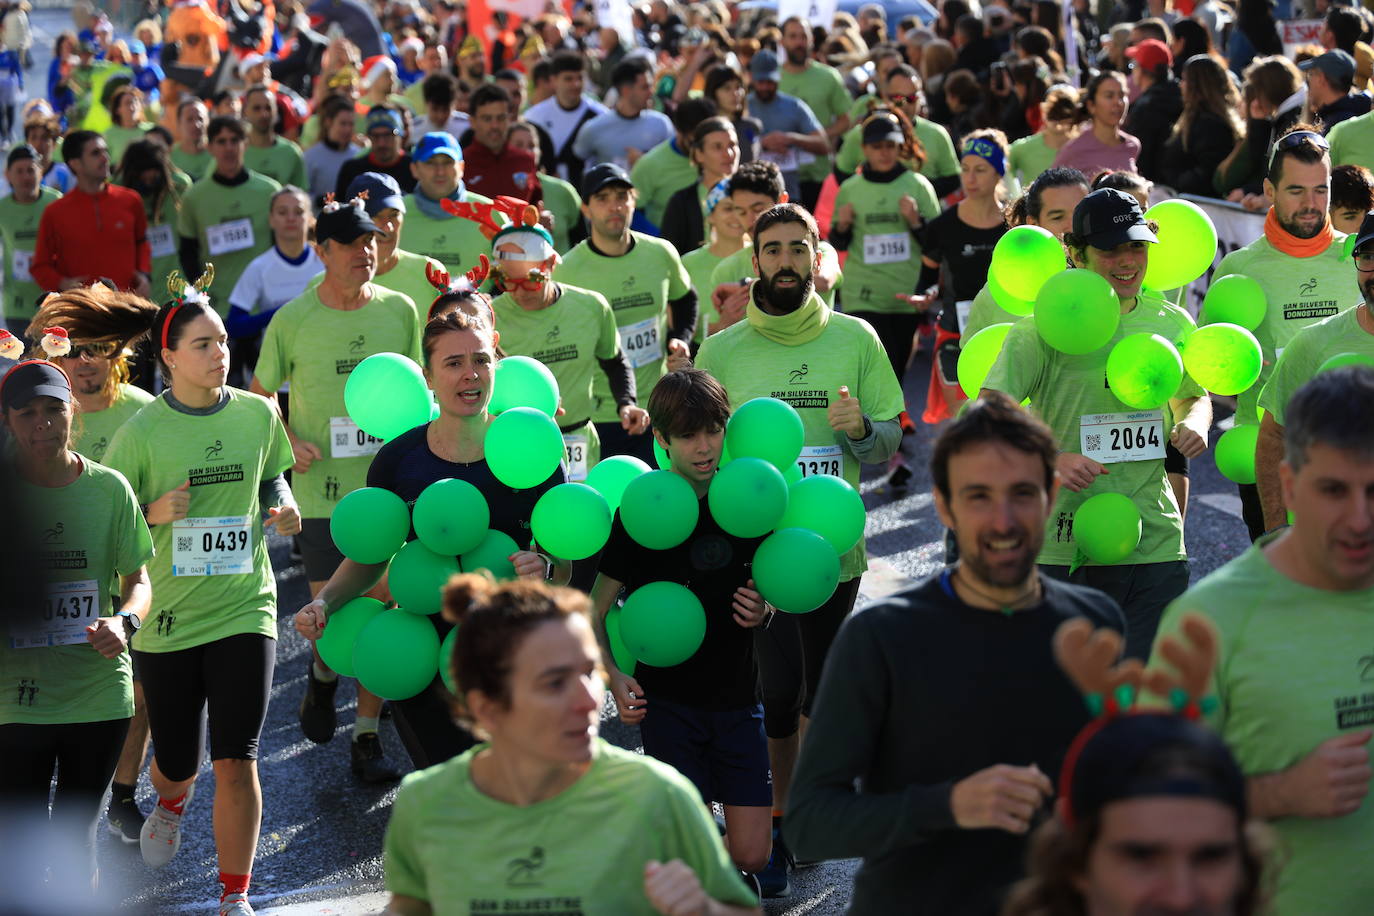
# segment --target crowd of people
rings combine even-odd
[[[581,5],[526,18],[464,2],[183,0],[153,5],[124,35],[88,3],[57,41],[45,96],[4,96],[6,75],[29,66],[24,2],[7,5],[0,56],[0,134],[14,122],[0,201],[4,328],[0,333],[5,495],[16,508],[0,646],[0,845],[51,835],[0,887],[36,912],[47,886],[101,891],[93,837],[102,822],[155,869],[174,859],[185,831],[213,828],[222,916],[246,916],[263,808],[257,761],[281,637],[311,645],[298,719],[304,736],[325,745],[339,732],[338,671],[318,649],[332,617],[362,597],[394,604],[387,562],[345,557],[329,527],[342,498],[370,486],[412,505],[434,484],[459,481],[485,498],[505,583],[469,574],[450,580],[426,620],[449,651],[426,688],[390,703],[358,683],[348,766],[357,780],[402,783],[384,843],[389,915],[465,912],[748,913],[789,894],[792,871],[825,859],[861,858],[848,899],[851,913],[1361,913],[1371,893],[1374,622],[1374,12],[1326,0],[940,1],[929,19],[867,4],[822,23],[722,1],[629,3],[619,29]],[[710,501],[732,413],[756,397],[783,400],[801,417],[802,446],[788,474],[929,490],[946,538],[942,572],[855,613],[868,553],[862,536],[840,550],[838,586],[814,611],[779,614],[752,577],[760,541],[722,528]],[[1169,238],[1149,204],[1184,193],[1264,215],[1263,228],[1196,282],[1240,274],[1263,292],[1259,380],[1235,397],[1210,392],[1184,368],[1159,409],[1138,411],[1113,392],[1107,354],[1125,337],[1156,338],[1181,351],[1206,317],[1182,293],[1146,286],[1152,248]],[[553,556],[531,535],[536,503],[618,455],[682,478],[699,504],[696,525],[675,547],[646,547],[616,511],[605,547],[586,560]],[[1109,285],[1121,315],[1109,345],[1081,354],[1054,347],[990,274],[998,243],[1016,226],[1037,226],[1064,264]],[[497,365],[511,355],[539,361],[558,383],[563,462],[546,481],[516,489],[494,474],[485,451]],[[1253,436],[1253,482],[1236,485],[1251,545],[1209,576],[1192,576],[1185,546],[1190,464],[1214,447],[1218,421]],[[678,665],[635,663],[615,651],[624,598],[657,582],[685,587],[707,613],[702,646]],[[358,426],[344,395],[351,372],[376,353],[415,362],[433,393],[433,419],[384,441]],[[1140,516],[1140,541],[1117,563],[1088,561],[1073,528],[1078,509],[1099,493],[1122,496]],[[312,600],[280,609],[267,535],[289,537]],[[1007,335],[980,388],[965,389],[960,354],[977,333],[1003,323]],[[596,736],[606,696],[642,739],[642,757]],[[1319,19],[1319,44],[1284,48],[1282,23]],[[214,804],[192,805],[209,738]],[[905,457],[910,436],[934,441],[928,469]],[[410,766],[380,737],[390,714]],[[135,800],[145,771],[157,801],[149,814]]]

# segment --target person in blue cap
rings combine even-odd
[[[405,198],[407,219],[401,229],[400,239],[402,248],[431,256],[442,262],[449,274],[457,277],[478,266],[480,256],[490,251],[489,243],[476,222],[453,215],[444,209],[441,202],[446,199],[459,203],[492,204],[489,198],[468,191],[463,183],[464,162],[462,152],[455,138],[447,132],[437,131],[422,135],[412,154],[411,170],[417,182],[415,190]]]

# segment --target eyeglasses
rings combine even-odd
[[[1275,142],[1270,152],[1268,166],[1272,168],[1274,160],[1279,151],[1285,151],[1297,148],[1305,141],[1310,142],[1320,150],[1324,152],[1329,151],[1330,145],[1326,138],[1320,134],[1313,131],[1296,131],[1285,135]]]
[[[1374,272],[1374,250],[1367,250],[1354,253],[1355,265],[1358,271],[1365,272]]]
[[[107,359],[113,356],[118,348],[118,343],[113,341],[105,341],[74,345],[64,359],[77,360],[87,357],[93,359]]]
[[[919,94],[901,94],[889,96],[889,100],[898,104],[916,104],[921,98]]]

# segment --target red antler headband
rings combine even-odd
[[[426,263],[426,278],[439,293],[430,307],[427,319],[434,318],[435,306],[448,295],[476,293],[491,271],[491,262],[485,254],[479,254],[479,264],[462,276],[452,280],[448,271],[441,267],[437,268],[431,263]],[[495,327],[495,314],[488,300],[486,303],[492,327]]]
[[[209,299],[205,292],[212,284],[215,274],[214,265],[207,262],[200,277],[192,284],[185,280],[178,269],[171,271],[167,278],[167,290],[174,304],[163,319],[160,336],[161,348],[167,349],[170,326],[175,316],[182,306],[190,304],[208,305]]]

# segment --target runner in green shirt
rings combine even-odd
[[[1043,126],[1036,133],[1013,141],[1009,152],[1007,178],[1016,184],[1012,191],[1029,187],[1042,173],[1051,168],[1059,151],[1075,134],[1078,108],[1076,89],[1066,86],[1056,86],[1049,89],[1040,105]]]
[[[824,128],[832,151],[850,126],[849,111],[852,101],[838,70],[812,58],[813,35],[809,24],[801,16],[791,16],[782,23],[782,47],[786,55],[778,85],[778,91],[803,100]],[[834,162],[832,153],[828,151],[801,165],[799,172],[803,202],[809,209],[814,209],[821,185],[831,172]]]
[[[1269,821],[1286,855],[1272,903],[1274,913],[1363,913],[1374,890],[1374,806],[1367,797],[1370,788],[1369,749],[1374,712],[1370,683],[1374,670],[1374,517],[1369,494],[1374,491],[1374,369],[1352,367],[1320,374],[1299,388],[1287,405],[1282,486],[1294,518],[1291,528],[1266,536],[1173,602],[1160,626],[1161,634],[1173,631],[1182,615],[1195,612],[1212,619],[1220,635],[1213,687],[1218,704],[1208,719],[1234,753],[1245,775],[1251,815]],[[1150,665],[1164,664],[1156,651]]]
[[[176,126],[177,140],[170,153],[173,164],[194,181],[198,181],[213,171],[214,159],[209,150],[206,129],[209,119],[208,109],[200,99],[188,96],[178,105]]]
[[[676,136],[644,153],[631,167],[629,177],[636,189],[637,206],[654,227],[661,225],[664,211],[670,198],[680,189],[696,182],[699,178],[697,170],[689,155],[691,136],[700,122],[716,114],[714,103],[700,99],[689,99],[677,107],[672,118]]]
[[[297,145],[276,133],[277,107],[275,94],[267,86],[253,86],[243,96],[243,116],[249,127],[249,137],[244,156],[244,164],[252,171],[269,177],[281,184],[305,188],[310,187],[302,151]]]
[[[215,834],[221,885],[221,913],[251,914],[246,901],[260,820],[261,795],[256,760],[276,656],[276,586],[266,547],[266,530],[288,537],[300,532],[300,516],[281,473],[293,464],[291,445],[274,406],[259,396],[224,386],[229,364],[226,329],[206,299],[188,286],[182,295],[165,304],[141,330],[151,333],[169,389],[133,417],[116,435],[106,456],[110,465],[124,473],[145,510],[157,552],[150,569],[156,602],[134,643],[147,701],[152,738],[157,750],[150,777],[159,799],[140,836],[144,862],[156,868],[169,862],[180,846],[181,822],[201,764],[203,745],[202,718],[209,703],[210,758],[215,772]]]
[[[699,310],[694,342],[699,347],[721,317],[712,304],[712,278],[717,267],[729,256],[748,249],[748,232],[743,220],[743,213],[733,202],[730,196],[731,179],[725,179],[712,188],[705,201],[707,238],[705,244],[682,257],[682,261],[697,295]]]
[[[900,65],[888,71],[881,98],[875,101],[878,107],[900,110],[912,124],[916,138],[920,143],[925,158],[909,163],[931,182],[937,194],[942,197],[958,189],[960,176],[959,160],[948,132],[943,126],[922,117],[918,114],[922,97],[920,76],[914,69],[905,65]],[[860,115],[855,116],[856,125],[844,134],[835,165],[838,173],[847,176],[853,174],[863,162],[861,130],[857,123],[872,111],[866,106]]]
[[[376,285],[404,294],[413,301],[423,325],[424,314],[434,297],[434,288],[427,278],[428,270],[444,270],[443,265],[434,258],[401,249],[399,243],[407,214],[404,196],[399,185],[392,176],[376,172],[364,172],[350,182],[345,197],[351,200],[366,190],[365,210],[378,227]],[[310,285],[319,285],[323,275]]]
[[[1037,333],[1033,317],[1015,323],[983,387],[1004,392],[1019,401],[1027,397],[1054,432],[1061,451],[1058,463],[1061,485],[1039,560],[1047,574],[1103,590],[1122,606],[1127,622],[1126,655],[1140,659],[1148,653],[1163,608],[1188,586],[1188,573],[1181,515],[1164,469],[1165,443],[1171,443],[1188,459],[1204,452],[1211,419],[1210,402],[1201,388],[1187,375],[1165,409],[1138,411],[1120,402],[1105,383],[1105,364],[1115,342],[1133,333],[1156,333],[1179,345],[1193,325],[1190,317],[1176,306],[1141,289],[1151,244],[1157,239],[1134,197],[1114,189],[1100,189],[1085,197],[1074,210],[1073,229],[1063,238],[1074,264],[1099,274],[1110,283],[1121,303],[1121,320],[1111,342],[1086,355],[1069,355],[1049,347]],[[1120,564],[1103,567],[1083,558],[1074,538],[1073,517],[1080,505],[1089,498],[1108,491],[1129,497],[1141,514],[1143,528],[1138,547]]]
[[[26,360],[13,367],[0,382],[0,406],[12,446],[5,460],[9,509],[10,552],[34,563],[42,571],[33,596],[11,584],[11,607],[0,630],[0,764],[6,804],[0,834],[12,856],[49,826],[49,799],[54,767],[60,759],[51,816],[62,845],[37,844],[40,850],[64,850],[59,860],[48,862],[40,851],[34,890],[47,900],[53,891],[42,887],[45,864],[52,869],[51,879],[93,888],[97,875],[93,839],[102,799],[116,765],[134,707],[127,639],[148,610],[151,593],[146,565],[153,555],[152,540],[129,485],[121,475],[69,449],[74,414],[70,382],[58,366],[43,360]],[[6,893],[27,896],[11,884]]]
[[[452,276],[463,275],[479,265],[479,256],[489,251],[489,243],[477,224],[448,212],[441,204],[444,199],[478,205],[493,203],[489,198],[467,191],[462,182],[463,168],[462,152],[454,138],[446,132],[431,132],[422,137],[412,156],[411,170],[418,182],[415,191],[405,197],[405,220],[400,232],[400,245],[404,250],[437,259]]]
[[[1331,156],[1333,165],[1355,164],[1374,171],[1374,113],[1367,113],[1343,121],[1332,127],[1327,135],[1331,148]]]
[[[177,248],[177,228],[181,199],[192,184],[191,178],[172,164],[165,146],[157,140],[137,140],[127,147],[115,178],[116,183],[138,191],[143,198],[147,219],[147,233],[151,257],[150,284],[154,290],[163,288],[170,273],[179,268],[179,254]]]
[[[22,144],[10,149],[5,174],[12,193],[0,199],[0,238],[3,242],[3,317],[11,332],[19,335],[37,310],[39,301],[46,292],[30,277],[29,268],[37,238],[40,219],[47,205],[62,196],[56,190],[40,185],[42,177],[38,152],[31,146]]]
[[[629,224],[636,205],[636,190],[625,170],[611,163],[603,163],[587,171],[582,182],[583,213],[590,225],[590,237],[578,245],[554,271],[556,280],[603,294],[613,309],[622,351],[635,373],[637,391],[649,391],[665,373],[688,363],[689,344],[697,322],[697,300],[686,271],[673,247],[661,239],[629,230]],[[626,407],[613,392],[605,374],[594,375],[592,420],[596,425],[603,455],[633,454],[653,466],[654,460],[646,416],[632,421],[625,416]]]

